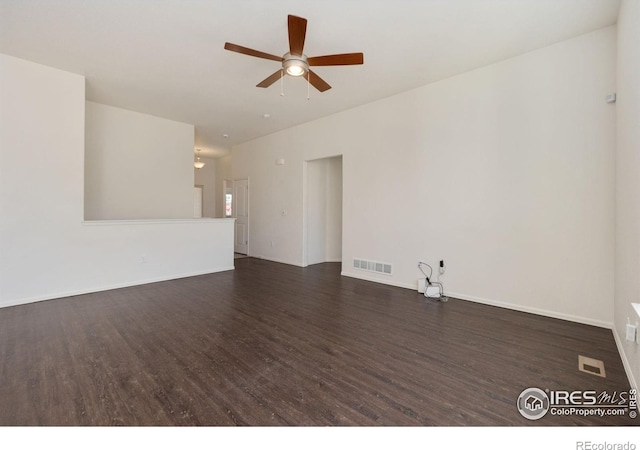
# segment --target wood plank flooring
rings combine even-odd
[[[401,426],[516,425],[637,425],[628,417],[547,416],[534,422],[521,417],[516,408],[516,399],[524,388],[622,391],[630,389],[610,330],[452,299],[447,303],[435,303],[416,292],[339,276],[340,264],[323,264],[302,268],[249,258],[235,260],[236,270],[220,273],[0,309],[0,425],[223,425],[397,425]],[[605,362],[607,379],[578,371],[578,354]]]

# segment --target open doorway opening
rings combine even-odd
[[[234,254],[249,255],[249,179],[238,179],[233,181],[231,204],[231,213],[235,220]]]
[[[342,156],[306,161],[306,205],[305,220],[306,224],[305,243],[305,265],[316,264],[326,262],[342,262],[342,209],[343,183]]]
[[[223,192],[224,190],[223,199],[224,210],[223,217],[228,218],[233,217],[233,180],[225,179],[223,182]]]

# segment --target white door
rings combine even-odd
[[[249,224],[249,194],[248,179],[242,179],[240,180],[235,180],[233,190],[233,205],[235,221],[235,236],[234,251],[235,253],[248,254]]]

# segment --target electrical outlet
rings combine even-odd
[[[637,326],[631,324],[627,324],[626,327],[626,340],[632,342],[636,342],[636,340]]]
[[[445,267],[444,260],[440,260],[439,263],[439,272],[441,275],[445,273]]]

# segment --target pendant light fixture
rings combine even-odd
[[[199,157],[200,149],[196,149],[197,155],[197,159],[194,163],[194,167],[197,169],[200,169],[204,167],[205,165],[205,163],[201,161],[200,160],[200,155]]]

